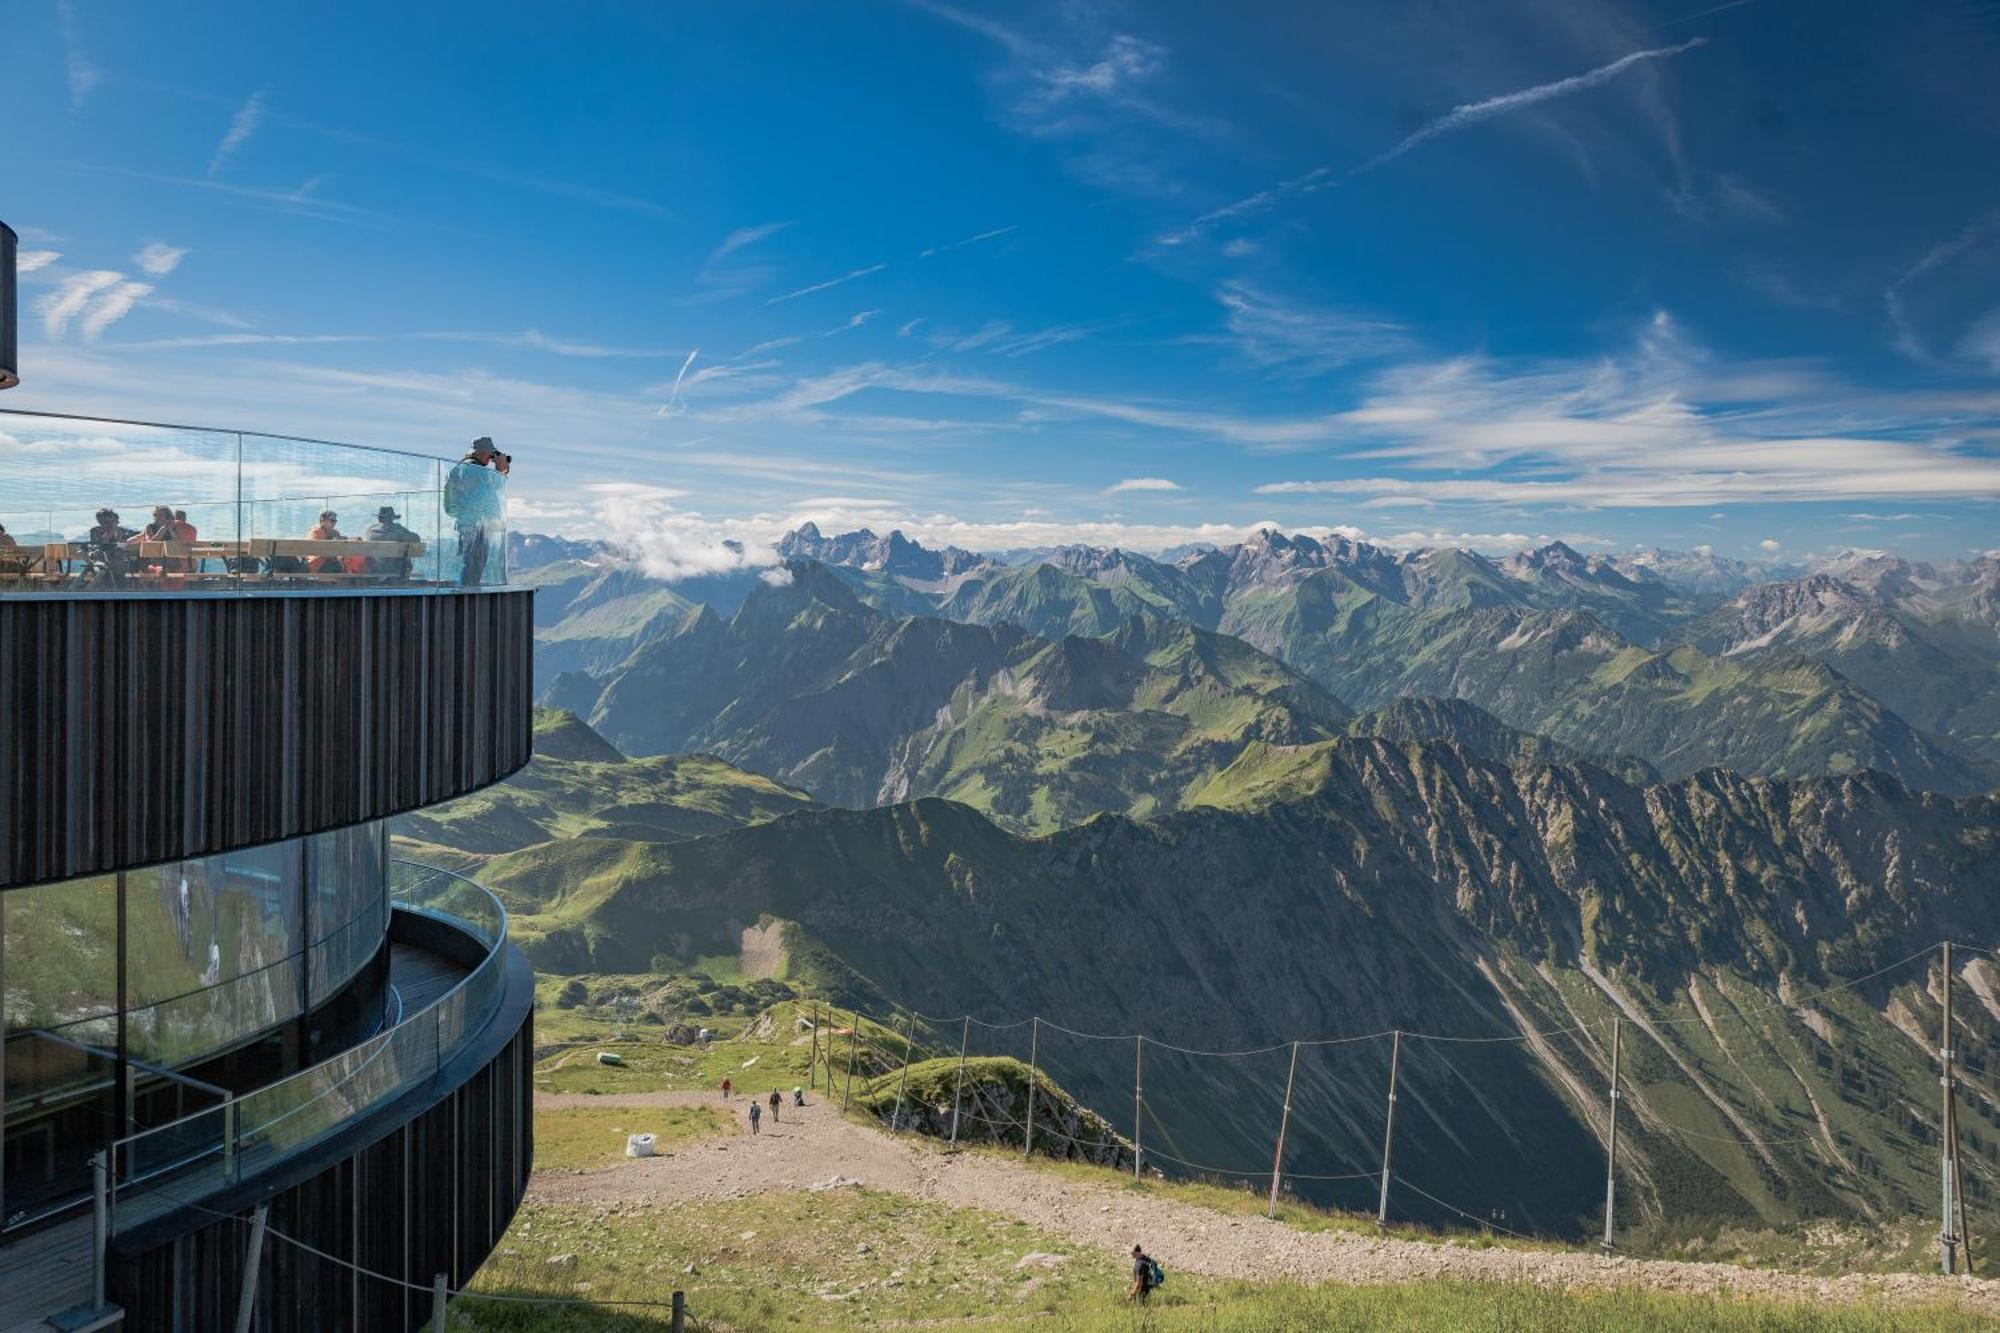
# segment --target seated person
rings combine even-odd
[[[364,531],[364,540],[372,542],[395,542],[413,545],[420,544],[422,538],[400,523],[400,515],[394,507],[386,505],[378,509],[377,520]],[[408,578],[411,571],[411,559],[407,555],[400,557],[370,557],[365,573],[395,578]]]
[[[306,535],[306,541],[340,541],[345,539],[337,527],[337,514],[332,511],[321,511],[315,524]],[[306,562],[307,572],[316,573],[340,572],[341,566],[337,557],[311,557]]]
[[[15,539],[6,530],[4,525],[0,525],[0,549],[15,548],[18,544]]]
[[[195,530],[165,505],[154,506],[151,521],[145,529],[128,540],[127,545],[137,549],[142,542],[189,542],[195,540]],[[194,566],[193,559],[181,557],[160,557],[147,565],[148,572],[177,573],[189,572]]]

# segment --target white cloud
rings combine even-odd
[[[1178,491],[1183,488],[1169,479],[1154,477],[1142,477],[1121,480],[1107,489],[1107,493],[1112,494],[1127,492],[1165,492]]]
[[[215,150],[207,169],[207,176],[216,176],[226,160],[252,138],[260,127],[265,117],[266,95],[262,90],[253,93],[235,114],[226,132]]]
[[[62,339],[70,324],[97,294],[123,281],[125,276],[121,272],[106,270],[92,270],[67,275],[56,288],[39,299],[36,308],[42,316],[46,335],[52,341]]]
[[[176,247],[157,242],[150,242],[132,257],[132,262],[143,272],[153,277],[163,277],[169,274],[177,267],[188,251],[185,247]]]
[[[95,340],[104,330],[124,317],[140,301],[154,290],[151,284],[128,280],[108,288],[85,313],[79,324],[79,329],[85,340]]]
[[[18,252],[16,258],[17,262],[16,266],[17,272],[23,274],[33,272],[52,264],[61,258],[61,252],[50,250],[28,250]]]
[[[1783,549],[1783,544],[1775,539],[1765,538],[1758,543],[1760,549],[1764,552],[1774,554]]]

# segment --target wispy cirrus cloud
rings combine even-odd
[[[1583,73],[1463,104],[1415,130],[1384,151],[1358,165],[1344,169],[1320,166],[1198,217],[1183,228],[1160,237],[1162,245],[1179,245],[1191,241],[1219,224],[1261,212],[1290,197],[1335,188],[1390,163],[1426,143],[1494,119],[1610,83],[1640,64],[1671,59],[1706,44],[1706,38],[1698,37],[1678,45],[1633,52]]]
[[[84,52],[72,0],[55,0],[58,24],[66,52],[67,78],[72,110],[80,110],[86,98],[103,80],[103,72]]]
[[[924,249],[920,253],[920,258],[929,258],[1000,237],[1019,230],[1017,223],[977,233],[954,242]]]
[[[885,270],[890,265],[885,261],[852,270],[838,277],[810,285],[769,298],[764,304],[774,305],[843,285]]]
[[[780,221],[739,228],[733,231],[723,240],[709,256],[710,263],[723,260],[735,252],[769,237],[791,226],[789,221]]]
[[[57,262],[61,257],[61,253],[53,250],[29,250],[17,252],[17,272],[23,274],[32,273]]]
[[[214,151],[207,169],[207,175],[212,178],[217,175],[227,160],[254,136],[265,120],[266,93],[260,90],[252,93],[234,115],[228,128]]]
[[[1278,297],[1238,281],[1221,286],[1215,296],[1225,312],[1226,336],[1220,340],[1253,366],[1285,377],[1311,378],[1360,362],[1414,352],[1416,343],[1403,326],[1368,314]]]

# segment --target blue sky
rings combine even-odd
[[[1857,544],[1944,558],[2000,544],[2000,10],[1969,0],[1893,5],[1786,0],[1299,5],[1171,3],[487,6],[477,24],[432,6],[127,5],[0,0],[7,77],[0,80],[0,216],[23,233],[23,384],[0,405],[264,429],[447,453],[485,432],[516,450],[516,522],[526,528],[652,532],[663,561],[704,562],[722,537],[763,539],[806,517],[997,549],[1075,539],[1152,549],[1265,524],[1501,549],[1555,535],[1596,550],[1651,543],[1785,557]]]

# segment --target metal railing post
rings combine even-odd
[[[1024,1131],[1024,1159],[1031,1157],[1036,1087],[1038,1076],[1038,1042],[1039,1016],[1031,1018],[1031,1049]]]
[[[907,1019],[905,1050],[892,1120],[891,1131],[893,1135],[899,1132],[901,1112],[903,1108],[907,1076],[913,1046],[914,1026],[914,1010]]]
[[[1378,1225],[1386,1225],[1391,1176],[1391,1167],[1399,1066],[1401,1032],[1397,1029],[1393,1035],[1392,1054],[1387,1101],[1387,1111],[1381,1169],[1380,1191],[1378,1206]]]
[[[1279,1132],[1277,1139],[1267,1212],[1268,1217],[1275,1217],[1275,1208],[1279,1193],[1285,1144],[1292,1107],[1294,1085],[1300,1044],[1294,1040],[1292,1046]]]
[[[446,1333],[448,1291],[447,1290],[447,1273],[439,1272],[434,1276],[432,1321],[433,1333]]]
[[[966,1060],[966,1053],[969,1040],[969,1014],[963,1021],[961,1045],[957,1073],[951,1130],[949,1140],[950,1146],[955,1147],[958,1140]]]
[[[234,1333],[251,1333],[256,1297],[260,1275],[261,1254],[267,1225],[268,1204],[261,1204],[255,1209],[245,1253],[245,1261]]]
[[[93,1218],[93,1310],[102,1311],[107,1306],[107,1265],[109,1225],[109,1154],[107,1149],[101,1149],[92,1156]]]
[[[1135,1183],[1141,1179],[1142,1161],[1142,1136],[1144,1105],[1143,1100],[1143,1054],[1144,1038],[1142,1033],[1135,1038],[1135,1102],[1134,1147],[1134,1166],[1133,1175]]]
[[[1610,1075],[1609,1108],[1607,1130],[1607,1164],[1605,1198],[1604,1229],[1601,1246],[1606,1255],[1614,1251],[1615,1194],[1615,1173],[1617,1138],[1617,1117],[1620,1094],[1618,1084],[1622,1027],[1620,1018],[1613,1017]]]

